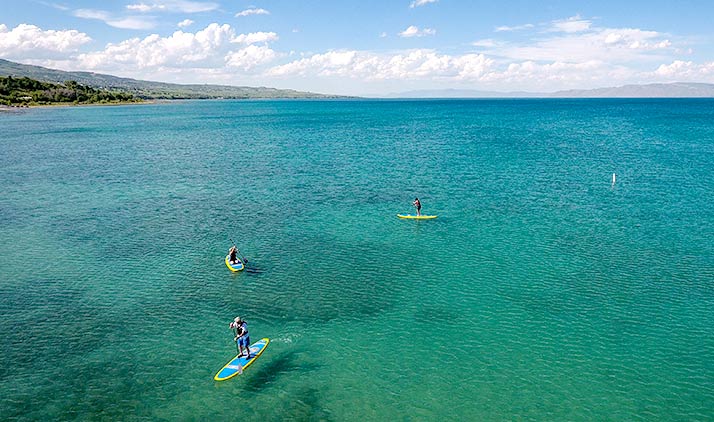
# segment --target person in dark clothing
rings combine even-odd
[[[421,203],[419,199],[417,198],[416,197],[413,203],[417,211],[417,216],[420,216],[421,214]]]

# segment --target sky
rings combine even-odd
[[[508,92],[513,91],[548,92],[565,89],[586,89],[638,83],[697,82],[714,83],[714,0],[596,0],[498,0],[331,0],[0,0],[0,58],[69,71],[81,70],[146,80],[180,83],[204,83],[285,88],[332,94],[376,96],[414,90],[459,89]]]

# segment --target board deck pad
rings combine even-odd
[[[242,262],[239,258],[237,263],[235,264],[231,264],[229,260],[229,255],[227,255],[225,259],[225,263],[228,268],[233,272],[237,272],[243,270],[245,266],[243,262]]]
[[[264,338],[254,343],[249,347],[250,353],[250,358],[247,358],[244,353],[242,356],[236,356],[230,361],[214,376],[214,380],[221,381],[229,379],[237,375],[239,375],[259,357],[268,345],[270,340],[268,338]]]

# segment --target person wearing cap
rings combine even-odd
[[[247,322],[241,319],[241,317],[236,317],[232,323],[230,323],[230,327],[234,332],[234,341],[236,341],[238,348],[239,356],[243,356],[243,349],[245,346],[246,354],[246,358],[250,358],[250,347],[249,349],[250,342],[248,330],[247,326]]]

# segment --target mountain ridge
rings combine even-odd
[[[69,72],[32,65],[28,65],[0,59],[0,76],[27,77],[45,82],[63,83],[69,80],[91,87],[110,90],[127,92],[144,99],[213,99],[224,98],[228,99],[293,98],[341,98],[342,96],[330,95],[286,89],[260,87],[204,84],[177,84],[164,82],[148,81],[119,77],[111,75],[84,71]]]
[[[632,84],[613,87],[609,87],[590,89],[581,89],[563,90],[552,92],[528,92],[522,91],[506,92],[460,89],[416,90],[389,94],[384,98],[714,98],[714,84],[687,82],[676,82],[672,83]]]

